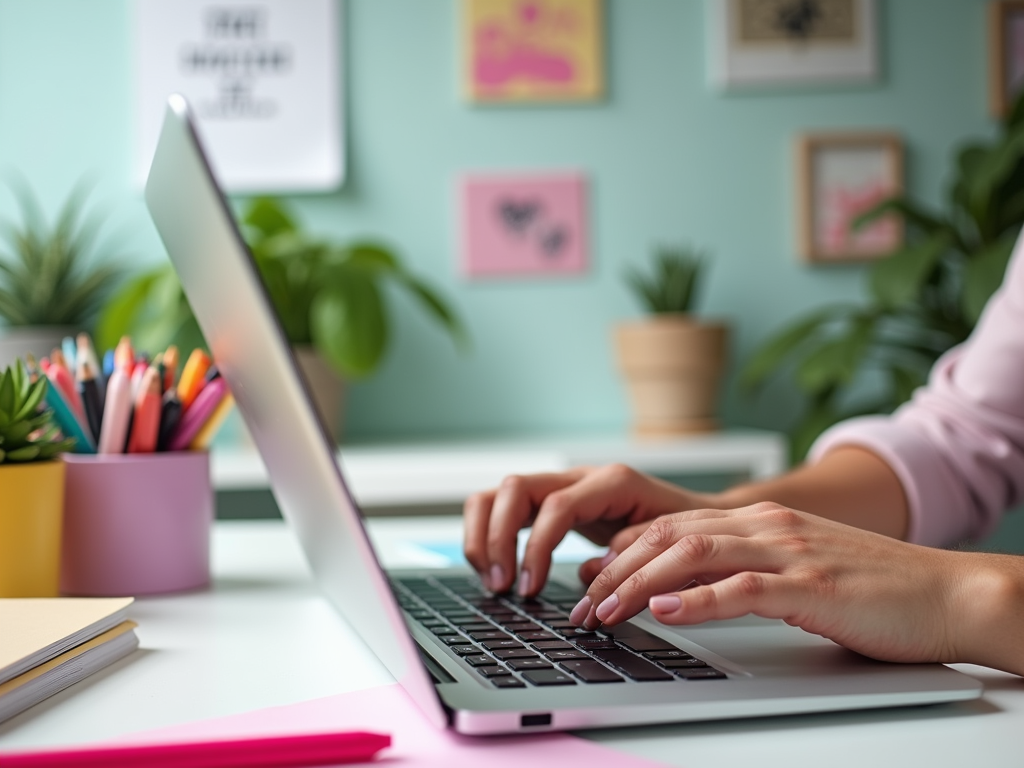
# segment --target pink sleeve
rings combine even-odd
[[[907,494],[910,512],[910,541],[933,546],[947,546],[987,535],[997,525],[1003,512],[1024,499],[1024,235],[1017,242],[1003,285],[990,301],[970,339],[943,355],[933,368],[927,384],[891,416],[864,417],[840,423],[823,434],[810,450],[813,462],[838,445],[859,445],[881,456],[896,472]]]

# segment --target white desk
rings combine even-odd
[[[132,611],[143,648],[128,658],[0,726],[0,748],[70,744],[113,737],[123,733],[294,702],[389,683],[389,675],[341,619],[318,596],[293,538],[280,521],[218,523],[214,541],[215,586],[212,590],[188,595],[138,600]],[[1024,760],[1019,735],[1024,716],[1024,681],[1016,677],[966,665],[961,669],[981,679],[988,688],[983,700],[931,707],[625,729],[585,734],[614,748],[690,768],[754,765],[761,768],[900,766],[1018,768]],[[452,530],[452,520],[375,520],[372,527],[388,561],[395,559],[396,541]]]
[[[405,442],[343,446],[338,455],[357,499],[364,507],[461,504],[469,494],[494,486],[507,474],[559,471],[578,465],[600,465],[619,462],[649,473],[669,475],[732,473],[756,479],[771,477],[786,468],[786,442],[779,433],[745,430],[662,440],[636,440],[622,434],[583,434],[572,436]],[[268,488],[266,469],[255,449],[219,448],[212,455],[213,486],[219,490],[247,490]]]

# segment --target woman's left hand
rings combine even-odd
[[[602,622],[613,626],[649,606],[655,619],[667,624],[693,624],[751,614],[782,620],[876,659],[909,662],[968,660],[968,620],[978,596],[970,589],[977,566],[972,554],[916,546],[767,502],[735,510],[695,510],[667,515],[654,521],[595,578],[571,617],[574,622],[594,629]]]

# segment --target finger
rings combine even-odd
[[[624,520],[637,509],[639,497],[651,496],[651,478],[621,465],[611,465],[582,472],[579,481],[550,494],[544,499],[537,513],[523,556],[520,592],[525,595],[533,595],[539,592],[546,582],[550,568],[552,552],[571,529],[601,521]],[[654,495],[661,495],[662,488],[654,487]]]
[[[486,584],[488,569],[490,564],[487,556],[487,530],[495,494],[495,490],[489,490],[471,495],[465,502],[463,510],[464,532],[464,553],[467,560]]]
[[[607,553],[601,557],[596,557],[583,562],[580,566],[578,572],[580,580],[584,583],[589,585],[598,574],[614,560],[618,553],[610,549]]]
[[[550,494],[578,481],[584,470],[571,470],[563,473],[543,473],[531,475],[513,475],[505,478],[496,491],[487,527],[486,537],[487,581],[488,587],[495,592],[503,592],[510,589],[516,577],[517,538],[519,530],[529,525],[536,511]]]
[[[608,565],[592,582],[585,596],[571,613],[570,620],[590,629],[594,628],[614,611],[617,602],[611,597],[624,581],[670,548],[680,539],[689,534],[734,535],[739,533],[743,522],[735,516],[728,516],[722,511],[708,510],[709,514],[702,519],[690,513],[680,513],[664,516],[655,520],[639,538]],[[605,605],[599,617],[597,612],[601,605]],[[684,582],[666,588],[674,589]]]
[[[649,606],[653,616],[664,624],[697,624],[713,620],[722,620],[740,617],[751,613],[766,618],[788,620],[800,612],[806,612],[809,595],[792,578],[773,573],[745,571],[709,585],[699,586],[676,593],[650,597]]]
[[[651,519],[628,527],[623,529],[613,536],[608,545],[609,549],[619,552],[623,552],[639,539],[655,520]],[[684,522],[708,519],[716,519],[726,516],[728,511],[708,509],[695,509],[693,510],[684,510],[672,513],[671,518],[677,522]]]
[[[650,599],[655,595],[681,591],[683,586],[695,581],[712,581],[747,571],[774,573],[782,567],[774,549],[752,539],[739,536],[690,533],[681,537],[657,557],[628,576],[605,601],[599,604],[595,611],[596,618],[609,625],[614,625],[635,615],[647,607]]]

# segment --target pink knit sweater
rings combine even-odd
[[[837,445],[859,445],[881,456],[896,472],[906,492],[910,513],[909,541],[941,547],[984,536],[994,529],[1004,511],[1024,500],[1024,234],[1016,245],[1002,287],[991,299],[970,339],[943,355],[932,370],[927,385],[918,390],[910,402],[900,407],[893,415],[856,418],[834,426],[819,438],[811,450],[812,462]]]

